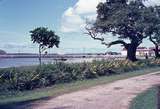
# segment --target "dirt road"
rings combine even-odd
[[[34,109],[128,109],[130,104],[130,102],[137,94],[142,92],[146,90],[154,85],[156,85],[160,84],[160,72],[156,72],[154,73],[145,75],[132,78],[123,80],[116,81],[116,82],[104,85],[102,85],[91,88],[68,94],[63,95],[49,100],[37,103],[36,104],[36,105],[31,108]]]

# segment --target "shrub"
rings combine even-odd
[[[146,60],[135,62],[134,63],[130,61],[126,60],[115,60],[111,61],[106,60],[98,61],[94,60],[93,62],[87,63],[86,62],[82,63],[69,63],[71,64],[63,63],[59,63],[43,65],[40,67],[34,67],[36,66],[29,67],[9,68],[4,69],[0,69],[0,91],[15,91],[32,90],[36,88],[46,87],[49,86],[61,83],[66,83],[78,80],[90,79],[97,78],[101,76],[108,76],[110,75],[124,73],[130,71],[138,70],[143,68],[156,66],[160,66],[160,60],[155,60],[151,59],[153,60]]]

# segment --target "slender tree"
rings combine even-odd
[[[96,40],[100,40],[102,43],[103,44],[108,46],[109,47],[113,45],[120,44],[124,46],[127,51],[127,56],[126,58],[132,61],[136,61],[136,52],[137,48],[142,42],[144,38],[148,37],[146,33],[146,29],[148,26],[147,20],[146,18],[148,14],[151,11],[148,11],[148,7],[146,7],[142,1],[143,0],[134,0],[129,2],[126,0],[106,0],[106,2],[104,3],[99,3],[99,5],[97,7],[97,17],[95,22],[93,23],[87,23],[86,30],[87,30],[87,34],[91,36],[92,38]],[[105,40],[104,35],[101,34],[107,34],[105,33],[110,33],[114,36],[118,36],[118,40],[111,42],[107,43]],[[126,39],[130,41],[129,43],[125,42],[125,38]]]
[[[31,35],[31,39],[33,43],[35,43],[39,44],[39,62],[41,67],[41,63],[42,53],[48,49],[49,48],[53,48],[55,45],[58,49],[60,41],[60,40],[59,36],[54,33],[54,31],[50,30],[48,30],[48,28],[43,27],[39,27],[35,29],[31,31],[30,30]]]

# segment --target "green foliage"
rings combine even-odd
[[[121,39],[128,38],[135,43],[136,43],[139,45],[144,37],[145,37],[144,32],[145,34],[146,25],[147,23],[146,22],[144,13],[148,13],[146,12],[147,6],[146,8],[142,1],[138,0],[132,1],[128,3],[127,4],[127,0],[122,1],[124,2],[119,2],[123,0],[115,0],[114,2],[110,1],[106,1],[105,3],[100,3],[97,7],[97,13],[98,15],[96,21],[92,26],[92,31],[93,29],[95,33],[111,33],[114,35],[119,35],[118,37]]]
[[[139,45],[142,41],[142,39],[154,33],[148,32],[151,31],[151,27],[154,27],[154,24],[158,23],[159,25],[159,19],[157,15],[158,8],[154,7],[146,7],[143,2],[145,0],[136,0],[128,2],[128,0],[114,0],[114,2],[109,0],[104,3],[100,3],[97,7],[97,13],[98,15],[95,23],[94,23],[92,28],[93,28],[96,33],[111,33],[114,35],[119,35],[118,38],[122,39],[127,38],[134,42],[135,43],[137,42]],[[156,8],[157,11],[154,11],[154,8]]]
[[[127,1],[122,3],[118,2],[119,1],[112,3],[114,2],[110,2],[100,3],[97,7],[97,11],[98,15],[97,20],[95,24],[96,29],[97,28],[99,28],[104,32],[113,32],[111,33],[120,35],[121,38],[129,38],[133,40],[135,39],[136,41],[136,36],[140,38],[143,38],[143,36],[141,36],[144,29],[142,22],[143,18],[143,14],[146,8],[142,2],[136,0],[134,1],[129,2],[131,3],[127,3]]]
[[[47,47],[48,48],[52,48],[54,46],[58,47],[60,41],[59,40],[59,36],[56,35],[53,31],[49,30],[47,30],[49,29],[44,27],[40,27],[35,29],[31,31],[30,30],[31,36],[31,41],[32,39],[33,43],[37,43],[41,45],[40,46],[43,48]]]
[[[159,66],[160,64],[160,60],[158,60],[138,61],[134,63],[130,61],[126,60],[120,60],[106,61],[108,60],[96,61],[96,60],[90,63],[75,63],[73,64],[59,63],[44,65],[36,67],[28,67],[24,68],[24,67],[17,68],[13,68],[1,69],[0,72],[0,91],[17,91],[32,90],[38,88],[44,87],[51,86],[56,84],[74,82],[72,81],[91,79],[98,78],[101,76],[108,76],[116,74],[124,73],[126,72],[133,71],[144,68],[149,67]]]

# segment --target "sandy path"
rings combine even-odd
[[[146,90],[154,85],[160,84],[160,72],[156,72],[156,73],[149,74],[132,78],[123,80],[116,81],[116,82],[105,85],[102,85],[91,88],[68,94],[63,95],[46,101],[42,102],[36,104],[32,109],[128,109],[129,107],[130,102],[137,94],[142,92]]]

